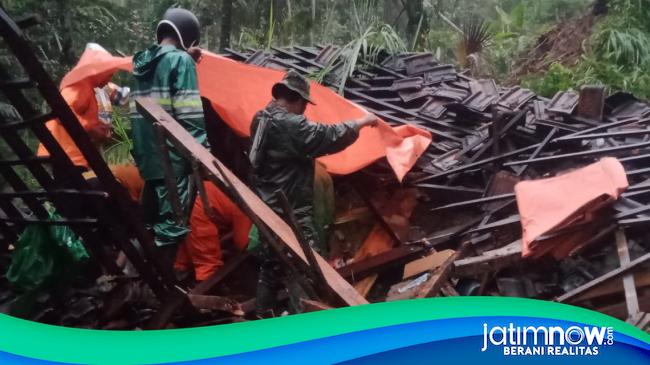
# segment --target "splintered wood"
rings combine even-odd
[[[448,249],[440,252],[435,252],[428,256],[411,262],[405,265],[403,274],[402,278],[405,279],[413,277],[426,271],[436,270],[439,267],[453,255],[456,251]]]

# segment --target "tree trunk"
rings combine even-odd
[[[291,0],[286,0],[287,12],[287,19],[292,20],[293,20],[293,12]],[[290,23],[289,26],[290,26],[289,33],[289,43],[292,47],[293,46],[294,42],[294,24]]]
[[[74,65],[76,58],[73,48],[72,31],[72,24],[71,13],[67,1],[63,0],[59,0],[58,2],[61,19],[62,30],[61,35],[61,63],[65,65]]]
[[[232,0],[222,0],[221,15],[221,20],[220,43],[220,50],[222,51],[225,49],[230,47],[230,43],[232,28]]]
[[[311,17],[310,38],[310,45],[314,45],[314,31],[316,24],[316,0],[312,0],[311,3]]]
[[[422,0],[406,0],[405,6],[405,10],[408,19],[407,28],[407,39],[412,42],[414,50],[423,37],[422,35],[428,32],[428,20],[424,8]]]
[[[393,25],[400,19],[397,18],[405,18],[403,15],[403,6],[399,0],[383,0],[383,17],[384,23],[388,24]]]

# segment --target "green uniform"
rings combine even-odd
[[[134,82],[132,86],[132,97],[148,97],[154,100],[173,117],[195,138],[203,145],[208,147],[207,136],[205,131],[203,110],[198,88],[195,64],[190,55],[170,45],[156,45],[136,54],[133,59],[133,70]],[[156,145],[156,137],[153,125],[138,113],[132,101],[130,114],[132,126],[133,140],[132,154],[145,183],[143,194],[143,205],[149,220],[153,225],[157,246],[163,246],[179,242],[188,232],[187,219],[182,224],[175,221],[172,206],[167,196],[167,190],[164,180],[164,171],[160,151]],[[189,191],[189,175],[191,171],[190,163],[179,154],[169,145],[169,154],[183,208],[188,217],[192,202]]]
[[[324,252],[324,242],[319,242],[318,235],[313,223],[314,179],[315,158],[341,151],[354,142],[359,137],[355,122],[346,122],[332,125],[310,122],[302,115],[291,114],[272,101],[265,110],[257,113],[252,123],[251,130],[255,147],[255,139],[261,139],[253,161],[253,185],[256,192],[276,213],[283,217],[282,208],[276,197],[275,192],[280,189],[286,195],[307,240],[312,240],[315,249],[320,252]],[[258,130],[261,124],[264,124],[264,130]]]
[[[359,138],[355,122],[346,122],[330,125],[308,121],[304,116],[290,113],[275,102],[271,102],[263,111],[257,113],[252,123],[251,134],[253,141],[250,156],[252,165],[254,190],[278,215],[284,216],[282,208],[274,193],[280,189],[288,198],[306,240],[320,253],[324,253],[326,243],[319,239],[319,235],[314,223],[314,178],[315,158],[343,150]],[[269,309],[274,305],[276,291],[281,285],[282,271],[275,256],[265,243],[260,250],[262,261],[258,286],[257,305],[259,314]]]

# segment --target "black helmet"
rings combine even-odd
[[[161,38],[164,33],[161,30],[167,27],[171,28],[177,35],[182,48],[186,50],[191,47],[198,45],[200,38],[200,24],[196,16],[188,10],[180,8],[169,8],[164,14],[161,21],[158,24],[156,34],[157,32],[157,40],[159,44],[162,40]]]

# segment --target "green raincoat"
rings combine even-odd
[[[138,53],[133,57],[133,73],[132,98],[141,97],[148,97],[153,99],[171,115],[196,139],[204,146],[208,148],[207,135],[205,131],[203,110],[198,88],[195,64],[190,55],[170,45],[156,45]],[[187,220],[192,202],[189,191],[189,175],[191,170],[189,161],[181,157],[170,144],[169,153],[182,205],[185,211],[185,222],[177,222],[174,216],[172,206],[167,196],[167,189],[164,182],[164,171],[160,152],[156,145],[156,137],[153,125],[138,113],[135,107],[135,102],[130,103],[130,116],[132,125],[133,143],[132,155],[145,182],[143,194],[143,205],[148,219],[153,225],[157,245],[162,246],[179,242],[188,232]]]
[[[280,216],[284,216],[282,208],[275,195],[276,190],[282,190],[291,204],[296,217],[306,239],[312,242],[313,248],[322,253],[326,252],[326,243],[321,240],[314,223],[314,178],[315,158],[343,150],[358,138],[358,132],[353,121],[330,125],[308,121],[304,116],[290,113],[272,101],[263,111],[257,113],[252,123],[251,130],[253,145],[251,152],[251,160],[253,171],[253,185],[257,194]]]

